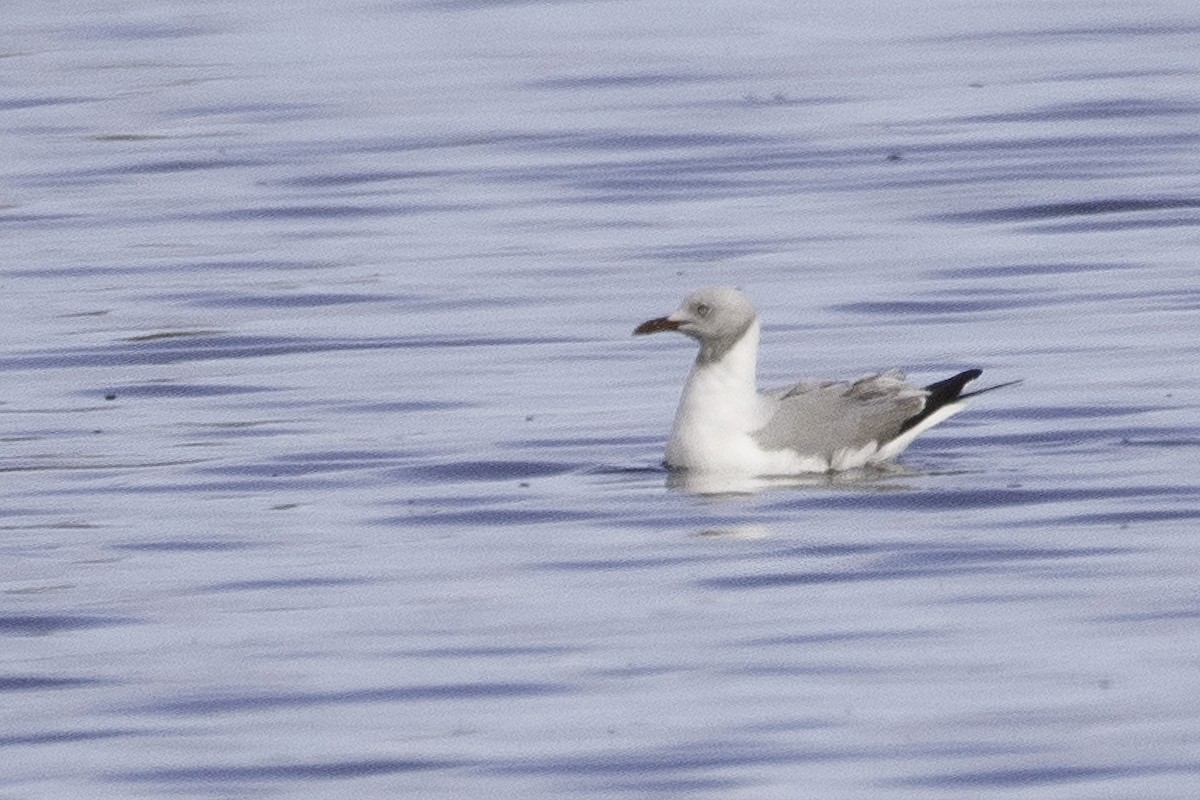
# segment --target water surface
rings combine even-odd
[[[741,4],[431,1],[322,4],[139,3],[50,13],[29,3],[10,10],[0,46],[9,79],[0,93],[4,314],[0,596],[3,793],[18,798],[319,797],[1008,798],[1192,798],[1200,778],[1196,574],[1200,562],[1196,345],[1200,28],[1191,4],[1166,0],[1130,7],[1057,1],[990,7],[939,0],[889,11],[873,3]],[[668,475],[657,464],[691,354],[683,338],[630,339],[636,323],[669,311],[686,291],[717,280],[744,287],[766,320],[761,375],[769,385],[901,366],[925,382],[977,365],[990,383],[1024,378],[920,439],[893,472],[732,484]]]

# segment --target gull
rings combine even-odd
[[[750,300],[733,287],[714,286],[700,289],[687,296],[675,313],[644,322],[633,331],[636,336],[674,330],[698,341],[700,350],[685,384],[665,453],[664,465],[672,469],[757,476],[779,476],[848,470],[888,462],[905,450],[917,436],[965,408],[964,399],[1011,384],[1007,383],[964,394],[964,386],[981,375],[980,369],[971,369],[923,387],[911,384],[898,368],[848,381],[805,381],[780,389],[758,391],[756,372],[761,326]]]

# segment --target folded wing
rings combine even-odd
[[[909,384],[899,369],[864,377],[852,382],[804,382],[789,388],[767,393],[764,399],[772,413],[767,423],[754,436],[763,449],[791,449],[803,455],[817,455],[832,459],[839,452],[863,450],[873,443],[877,446],[903,433],[906,422],[921,414],[926,405],[927,390]]]

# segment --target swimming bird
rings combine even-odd
[[[742,293],[731,287],[713,286],[696,290],[671,315],[645,321],[634,330],[635,336],[675,330],[696,340],[700,349],[683,390],[663,461],[668,468],[762,476],[770,476],[846,470],[888,462],[900,454],[918,435],[965,408],[964,399],[1010,383],[964,394],[965,385],[982,375],[980,369],[970,369],[923,387],[910,384],[902,371],[895,369],[851,381],[805,381],[781,389],[758,391],[756,371],[761,327],[756,310]]]

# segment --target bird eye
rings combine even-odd
[[[707,304],[702,303],[697,305],[695,310],[698,316],[702,318],[706,318],[711,312],[711,307]]]

